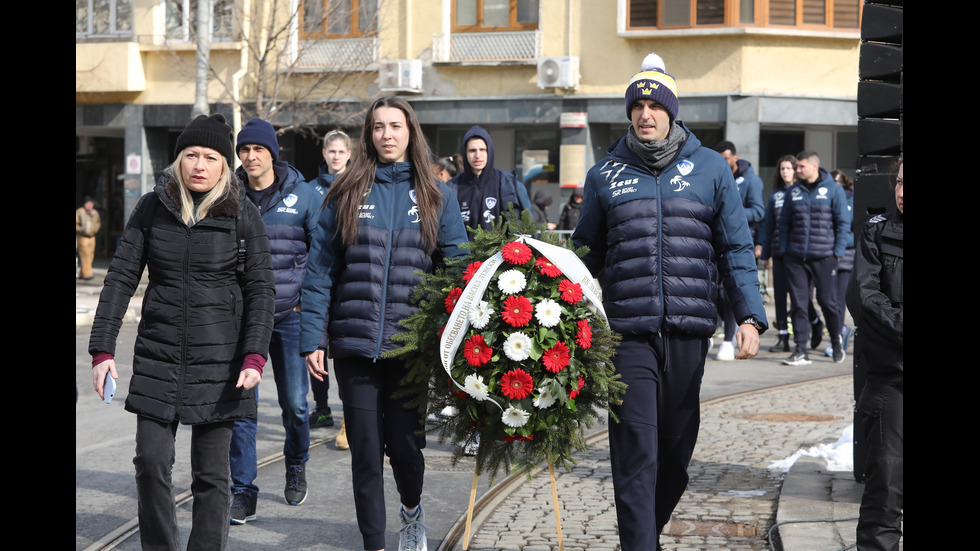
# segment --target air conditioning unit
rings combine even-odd
[[[579,57],[575,56],[568,57],[546,57],[537,59],[537,83],[540,88],[577,88],[579,81]]]
[[[384,91],[422,92],[422,61],[418,59],[412,60],[384,60],[380,61],[379,78],[379,88]]]

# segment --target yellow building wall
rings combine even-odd
[[[706,32],[697,30],[685,35],[621,36],[617,30],[616,1],[566,0],[542,0],[539,21],[542,57],[579,56],[581,79],[577,91],[537,88],[536,65],[528,61],[491,65],[431,64],[434,35],[442,34],[450,3],[445,0],[395,0],[379,2],[380,59],[427,59],[423,88],[430,91],[434,82],[439,83],[439,96],[567,95],[619,95],[648,52],[656,52],[664,58],[667,70],[677,78],[680,94],[757,94],[820,97],[856,97],[859,39],[841,34],[742,29]],[[114,99],[149,104],[194,103],[194,44],[166,46],[150,40],[162,14],[157,0],[136,0],[134,8],[137,43],[76,43],[76,103],[98,103]],[[241,43],[213,43],[211,61],[221,79],[212,78],[209,87],[209,102],[229,101],[230,81],[242,62]],[[318,95],[324,98],[343,96],[367,98],[378,94],[376,70],[368,70],[343,79],[343,86],[325,85]],[[254,78],[247,77],[241,81],[241,93],[246,99],[254,95]],[[263,3],[254,3],[251,33],[255,34]],[[296,78],[298,88],[309,84],[316,76]],[[253,61],[245,61],[251,74],[257,70]]]

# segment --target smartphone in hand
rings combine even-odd
[[[110,404],[114,395],[116,388],[116,383],[115,379],[111,376],[111,371],[107,371],[104,383],[104,401],[106,404]]]

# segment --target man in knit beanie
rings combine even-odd
[[[697,439],[699,423],[699,393],[710,336],[715,332],[717,280],[723,282],[740,326],[736,335],[739,360],[757,355],[760,334],[767,326],[756,270],[753,244],[731,168],[720,154],[704,146],[679,119],[678,85],[658,55],[652,53],[643,61],[642,70],[633,76],[625,92],[625,109],[631,123],[626,134],[608,149],[606,158],[595,165],[587,174],[581,215],[572,238],[576,246],[590,247],[582,261],[599,280],[604,290],[603,305],[612,329],[623,337],[613,362],[628,387],[621,404],[612,408],[620,422],[609,422],[610,451],[620,539],[623,551],[650,551],[661,548],[659,538],[688,482],[687,470]]]
[[[235,173],[245,189],[247,199],[257,207],[265,224],[270,243],[276,290],[274,326],[269,351],[286,436],[283,451],[286,462],[285,502],[289,505],[300,505],[307,497],[305,465],[309,457],[310,436],[308,402],[309,380],[304,360],[299,352],[300,296],[308,254],[308,244],[316,227],[318,208],[322,200],[320,192],[306,182],[298,170],[279,158],[279,145],[274,128],[265,120],[254,118],[246,123],[238,135],[236,149],[242,165]],[[242,524],[255,519],[258,493],[256,443],[257,419],[238,419],[234,424],[230,453],[233,499],[230,519],[232,524]]]

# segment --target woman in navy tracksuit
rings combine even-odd
[[[848,283],[855,263],[855,239],[852,227],[848,234],[844,256],[841,258],[835,271],[838,303],[842,320],[845,313],[845,300]],[[853,180],[839,170],[835,170],[830,173],[834,179],[844,190],[847,201],[847,208],[853,218]],[[848,345],[850,335],[852,331],[845,323],[842,327],[842,346],[846,349]],[[832,347],[829,343],[824,353],[832,358]]]
[[[425,463],[421,452],[426,440],[416,433],[424,426],[417,410],[403,407],[409,398],[391,398],[406,370],[403,361],[381,358],[383,353],[398,346],[389,338],[402,330],[398,322],[417,311],[410,301],[411,290],[420,282],[416,271],[431,272],[444,257],[462,255],[459,247],[467,238],[456,198],[446,186],[436,182],[431,174],[429,149],[411,106],[401,98],[390,96],[377,99],[368,111],[356,157],[344,173],[335,180],[327,195],[311,249],[302,298],[301,350],[313,377],[325,377],[324,349],[329,348],[343,402],[345,420],[351,453],[355,508],[365,550],[385,548],[385,516],[383,482],[383,455],[388,455],[401,502],[402,540],[405,549],[425,549],[424,518],[420,504]]]

